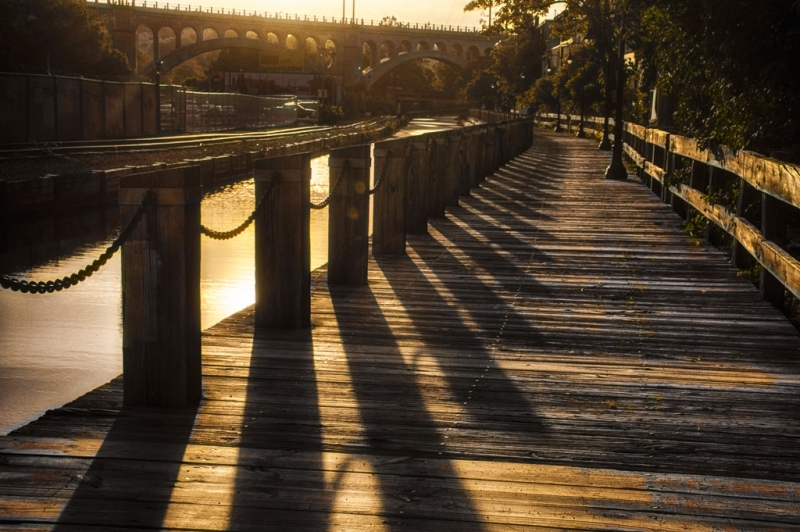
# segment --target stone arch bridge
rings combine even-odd
[[[348,85],[365,78],[370,86],[395,67],[414,59],[427,58],[463,67],[470,61],[488,53],[495,42],[471,28],[410,24],[384,25],[357,19],[333,19],[326,17],[289,16],[278,13],[262,13],[183,6],[173,3],[133,2],[140,5],[89,4],[103,15],[117,47],[127,55],[132,65],[137,65],[137,32],[149,32],[153,37],[153,57],[163,61],[160,68],[162,73],[195,56],[211,51],[229,48],[255,49],[279,54],[283,51],[305,52],[304,70],[338,76]],[[144,75],[155,74],[155,63],[137,66],[137,71]],[[159,48],[159,37],[174,38],[174,46]]]

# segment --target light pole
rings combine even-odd
[[[164,62],[164,61],[159,59],[156,63],[155,83],[156,99],[156,131],[159,136],[162,132],[161,115],[161,68]]]
[[[612,55],[613,27],[609,26],[609,30],[607,34],[608,38],[606,48],[605,83],[605,102],[603,128],[603,137],[598,150],[605,151],[610,151],[612,147],[609,134],[609,121],[612,104]],[[606,0],[604,7],[605,15],[604,20],[610,20],[610,0]]]
[[[625,15],[624,7],[619,5],[620,19],[619,51],[618,64],[618,70],[616,102],[614,132],[615,138],[612,153],[612,160],[605,174],[605,179],[622,180],[627,180],[628,175],[622,159],[623,143],[623,104],[625,80],[625,61],[624,57],[625,47],[624,37]]]

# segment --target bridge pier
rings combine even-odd
[[[199,167],[185,167],[122,177],[119,193],[121,219],[129,219],[137,209],[144,194],[151,190],[155,197],[138,224],[122,247],[123,367],[123,402],[125,406],[145,406],[179,408],[197,405],[201,397],[200,278],[200,206],[201,192]]]
[[[367,284],[369,233],[369,185],[371,154],[369,144],[333,150],[329,158],[331,197],[329,208],[328,253],[328,284],[359,286]]]
[[[274,329],[301,329],[310,327],[310,249],[309,238],[311,155],[306,153],[256,160],[255,165],[256,199],[264,201],[264,206],[255,215],[256,239],[256,294],[255,323],[257,328]]]

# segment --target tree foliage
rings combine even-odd
[[[789,0],[743,0],[732,2],[721,0],[705,0],[701,3],[691,0],[639,0],[641,24],[635,36],[635,44],[645,61],[650,82],[669,94],[675,102],[674,121],[680,131],[699,140],[704,147],[718,142],[734,149],[749,148],[767,153],[772,149],[796,149],[800,139],[800,17],[797,1]]]
[[[0,9],[0,70],[18,72],[71,74],[95,77],[115,77],[129,75],[131,70],[127,57],[114,47],[106,26],[82,0],[1,0]]]

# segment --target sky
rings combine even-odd
[[[344,0],[347,17],[351,17],[354,1],[356,18],[379,21],[386,16],[395,16],[400,22],[423,23],[430,23],[438,25],[476,27],[480,26],[480,21],[488,19],[488,12],[474,12],[465,13],[463,9],[468,0],[440,0],[428,3],[417,0]],[[198,6],[228,9],[275,13],[275,12],[304,15],[312,15],[341,18],[342,12],[343,0],[294,0],[290,2],[285,0],[181,0],[170,4]],[[136,0],[137,5],[141,5],[144,0]],[[152,5],[154,0],[148,0],[148,5]],[[162,0],[158,4],[163,5],[167,3]]]

